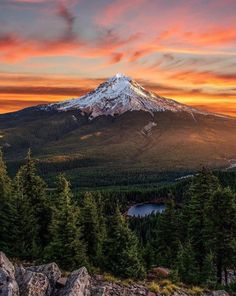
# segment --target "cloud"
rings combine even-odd
[[[58,7],[58,11],[57,12],[58,16],[62,18],[62,20],[64,20],[66,25],[66,29],[64,34],[63,35],[63,39],[68,40],[66,41],[73,40],[75,37],[75,33],[74,35],[73,29],[74,23],[76,18],[69,9],[64,3],[60,3]]]
[[[39,101],[23,100],[8,100],[0,99],[0,114],[2,113],[6,113],[16,111],[27,107],[39,105],[44,104],[50,103],[48,101],[44,101],[38,100]]]
[[[146,0],[128,0],[130,1],[124,0],[116,0],[111,3],[109,3],[104,9],[103,7],[103,12],[96,19],[97,23],[100,25],[105,26],[109,26],[117,22],[127,13],[134,10],[144,3],[145,3]]]
[[[210,71],[192,71],[188,70],[190,71],[179,71],[169,76],[170,79],[185,81],[186,82],[196,84],[201,84],[228,85],[236,85],[236,72],[234,73],[221,73]]]
[[[209,29],[204,32],[187,32],[183,33],[182,37],[185,42],[197,45],[213,46],[218,45],[222,45],[226,46],[227,43],[235,43],[236,41],[236,29],[234,28],[225,28],[218,27],[220,28]]]
[[[73,96],[77,97],[81,96],[91,90],[87,88],[69,87],[57,87],[37,86],[0,86],[0,94],[23,94],[27,95],[28,94],[33,95],[31,94],[38,95],[50,95]]]

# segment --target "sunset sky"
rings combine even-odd
[[[73,0],[0,0],[0,114],[28,106],[80,96],[90,90],[109,77],[121,72],[135,79],[148,89],[170,98],[209,110],[236,116],[236,0]]]

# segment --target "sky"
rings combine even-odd
[[[0,113],[10,112],[29,106],[79,97],[94,88],[104,80],[120,72],[136,80],[149,90],[153,91],[163,96],[175,99],[180,102],[211,111],[236,116],[236,0],[0,0]]]

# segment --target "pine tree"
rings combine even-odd
[[[221,189],[223,188],[218,188],[214,193],[209,200],[207,204],[205,215],[206,226],[205,233],[206,246],[213,252],[215,259],[216,266],[217,270],[217,279],[218,283],[222,283],[222,275],[224,271],[225,277],[225,281],[227,284],[227,269],[232,267],[232,259],[235,255],[236,251],[235,245],[236,227],[236,197],[229,188]]]
[[[101,259],[102,253],[102,237],[103,233],[100,230],[99,220],[97,206],[92,195],[92,194],[87,192],[84,197],[83,204],[81,211],[83,231],[83,237],[85,242],[87,246],[87,254],[91,261],[93,265],[94,264],[98,263]]]
[[[215,288],[217,281],[216,273],[215,271],[214,256],[212,252],[210,251],[206,256],[204,260],[202,273],[201,276],[201,282],[205,284],[208,287],[213,289],[214,288]]]
[[[12,197],[12,184],[11,180],[8,176],[6,167],[5,163],[3,159],[2,151],[0,149],[0,249],[8,254],[11,254],[12,250],[12,244],[13,246],[14,242],[12,239],[12,227],[14,227],[13,216],[14,218],[14,203]]]
[[[195,176],[188,192],[189,200],[187,203],[187,216],[185,217],[188,222],[188,240],[191,241],[194,252],[196,256],[197,261],[201,270],[203,266],[203,261],[205,257],[207,252],[205,248],[205,241],[204,236],[205,222],[204,218],[206,205],[208,201],[211,197],[213,193],[219,186],[219,182],[217,178],[212,174],[212,172],[205,168],[199,173],[199,174]]]
[[[17,181],[18,185],[17,191],[20,197],[27,200],[25,203],[29,203],[32,208],[32,214],[34,217],[35,227],[37,234],[36,244],[41,252],[48,242],[48,227],[50,220],[50,214],[49,202],[47,198],[46,191],[46,185],[42,178],[39,176],[37,174],[35,163],[31,156],[31,151],[29,150],[27,155],[26,164],[21,167],[18,172],[17,177]]]
[[[72,270],[87,264],[87,260],[85,252],[85,243],[81,240],[80,217],[80,212],[78,206],[75,205],[72,199],[73,198],[69,183],[63,175],[60,175],[58,179],[57,188],[57,197],[55,200],[56,204],[53,209],[52,221],[50,227],[51,240],[49,245],[46,249],[45,254],[45,258],[49,260],[54,260],[58,262],[64,269],[68,270]]]
[[[141,258],[137,238],[134,234],[129,228],[124,218],[120,212],[117,207],[114,215],[109,223],[109,228],[108,237],[106,241],[104,246],[105,250],[104,252],[105,256],[105,261],[107,270],[113,273],[118,276],[123,277],[142,278],[144,275],[144,269]]]
[[[182,282],[189,284],[198,284],[199,282],[199,271],[197,266],[197,262],[195,261],[194,250],[193,252],[192,246],[190,242],[187,242],[185,246],[183,246],[180,242],[179,244],[179,248],[176,261],[175,267],[174,269],[176,270],[179,277]]]
[[[166,208],[164,212],[160,216],[159,223],[157,229],[157,239],[155,245],[158,256],[157,257],[158,264],[170,267],[173,263],[176,257],[178,248],[178,229],[177,218],[175,209],[175,205],[173,199],[170,199],[166,204]]]
[[[14,220],[13,237],[15,241],[14,246],[14,256],[15,256],[21,259],[32,260],[37,258],[40,251],[37,243],[38,237],[38,226],[35,215],[34,210],[32,206],[29,198],[24,195],[24,190],[22,187],[22,179],[19,172],[15,177],[13,185],[15,209],[15,213]]]

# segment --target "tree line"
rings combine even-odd
[[[163,213],[140,218],[128,218],[121,214],[128,200],[110,197],[99,192],[85,192],[78,194],[73,193],[69,182],[64,175],[59,175],[53,190],[49,189],[43,178],[39,176],[35,163],[29,150],[25,163],[19,169],[14,178],[8,176],[6,165],[0,151],[0,249],[13,258],[43,263],[55,260],[64,270],[73,270],[83,265],[92,270],[97,267],[102,271],[106,271],[120,277],[144,278],[152,266],[162,266],[170,268],[173,281],[181,281],[188,284],[198,284],[212,287],[218,284],[227,283],[229,270],[235,270],[236,264],[236,195],[229,187],[223,187],[216,176],[209,169],[204,169],[194,177],[188,185],[184,184],[184,189],[178,190],[183,196],[180,201],[170,191],[166,205],[166,209]]]
[[[41,262],[55,261],[65,270],[73,270],[81,266],[85,266],[91,270],[96,267],[122,277],[144,278],[145,270],[136,235],[131,231],[117,204],[105,204],[100,194],[93,195],[87,191],[77,200],[72,192],[69,182],[63,174],[58,176],[55,190],[49,191],[44,181],[37,173],[35,163],[29,151],[26,159],[26,163],[20,167],[14,179],[10,179],[7,173],[6,165],[3,160],[2,153],[0,155],[0,249],[10,256],[23,260]]]
[[[159,265],[171,268],[173,279],[190,284],[202,284],[213,287],[224,282],[227,284],[229,280],[229,270],[236,271],[236,197],[234,192],[228,187],[222,187],[217,177],[209,169],[204,169],[194,177],[184,195],[182,203],[176,206],[174,199],[171,195],[166,205],[166,209],[162,214],[156,215],[152,215],[142,218],[132,218],[130,222],[131,229],[135,231],[141,243],[146,264],[149,269],[152,266]]]

